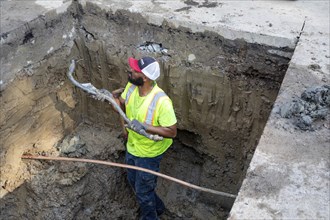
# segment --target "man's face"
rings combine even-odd
[[[143,73],[140,73],[132,69],[130,70],[132,71],[128,71],[128,81],[134,85],[139,86],[143,86],[144,82],[141,74]]]

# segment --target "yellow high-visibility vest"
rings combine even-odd
[[[145,123],[149,125],[166,127],[174,125],[177,122],[173,107],[172,101],[170,99],[160,87],[155,83],[154,87],[148,95],[143,97],[139,97],[138,87],[128,82],[124,91],[121,96],[125,100],[126,112],[127,117],[131,120],[135,119],[141,122]],[[155,157],[165,152],[170,146],[173,142],[171,138],[165,138],[161,141],[154,141],[147,138],[129,129],[128,130],[129,134],[127,144],[127,151],[131,154],[135,156],[142,157]]]

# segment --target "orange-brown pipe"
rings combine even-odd
[[[81,162],[99,164],[124,168],[132,169],[141,171],[149,173],[166,179],[180,184],[197,190],[214,194],[218,195],[232,198],[236,198],[236,195],[231,194],[210,189],[203,187],[198,186],[181,180],[174,178],[164,174],[147,169],[135,166],[124,164],[105,161],[96,160],[88,159],[70,158],[64,157],[52,157],[42,156],[26,155],[22,155],[21,159],[26,159],[47,160],[53,160],[64,161]]]

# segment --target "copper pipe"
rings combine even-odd
[[[24,159],[48,160],[68,161],[79,162],[92,163],[97,164],[101,164],[105,165],[118,167],[132,169],[141,171],[149,173],[163,178],[180,184],[197,190],[214,194],[218,195],[232,198],[236,198],[236,195],[231,194],[210,189],[203,187],[198,186],[181,180],[174,178],[164,174],[147,169],[135,166],[124,164],[105,161],[96,160],[88,159],[70,158],[64,157],[54,157],[40,156],[26,155],[22,155],[21,158]]]

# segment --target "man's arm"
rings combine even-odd
[[[123,88],[119,88],[121,89],[114,90],[112,93],[113,96],[115,101],[116,101],[116,102],[121,108],[125,113],[125,101],[122,97],[121,99],[121,95],[124,90]]]
[[[177,134],[177,122],[175,114],[171,100],[168,98],[162,101],[159,107],[158,111],[159,113],[157,119],[159,126],[146,125],[145,128],[147,133],[156,134],[157,134],[166,138],[175,138]]]
[[[167,127],[155,126],[147,125],[146,128],[146,132],[152,134],[157,134],[166,138],[175,138],[177,134],[177,127],[175,123],[174,125]]]

